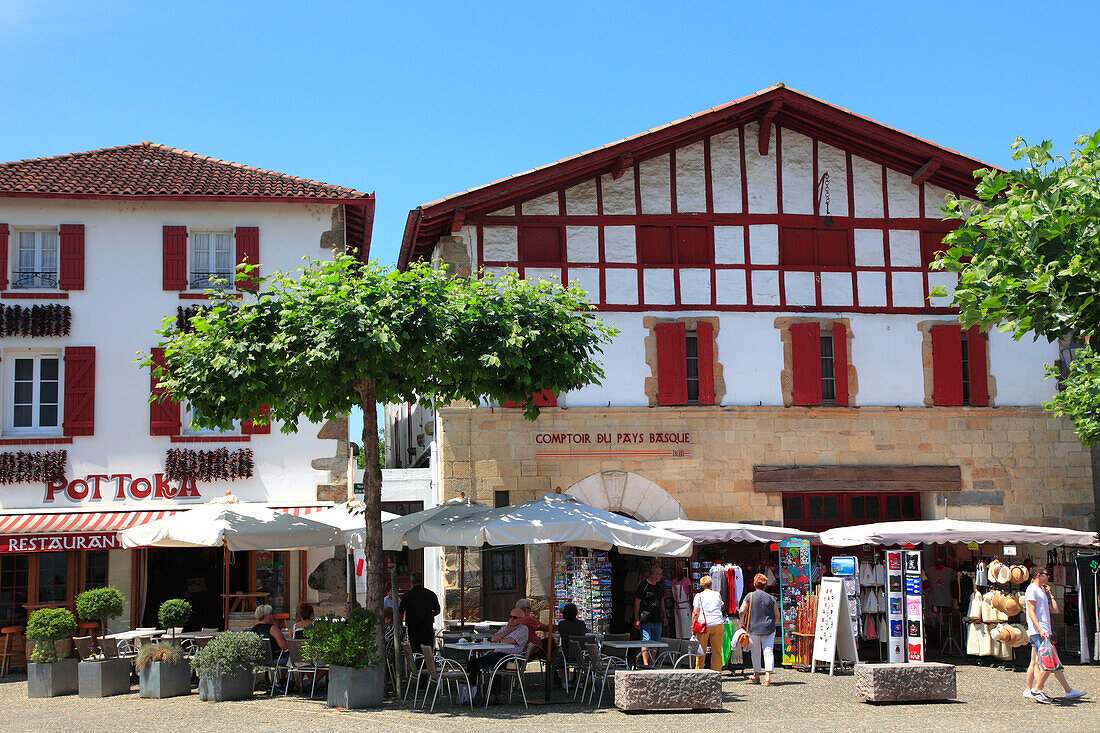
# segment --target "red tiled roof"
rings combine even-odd
[[[96,150],[52,157],[0,163],[0,197],[117,198],[196,200],[296,200],[364,203],[374,196],[354,190],[199,155],[149,142]]]

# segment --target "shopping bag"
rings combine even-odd
[[[1052,672],[1062,668],[1054,645],[1046,638],[1040,645],[1037,652],[1037,656],[1040,667],[1044,670]]]
[[[976,619],[981,619],[981,614],[982,594],[976,590],[973,593],[967,614],[967,618]]]
[[[980,642],[979,638],[978,627],[980,624],[975,623],[969,625],[969,630],[967,639],[966,650],[967,655],[977,656],[980,655]]]

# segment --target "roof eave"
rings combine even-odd
[[[373,219],[374,194],[365,194],[360,197],[271,196],[208,195],[164,194],[110,194],[26,191],[0,191],[0,198],[35,198],[85,200],[121,200],[175,202],[188,202],[279,203],[316,204],[347,204],[360,205],[370,202],[370,212]]]

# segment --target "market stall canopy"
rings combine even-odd
[[[791,538],[806,539],[816,543],[820,541],[819,535],[814,532],[794,529],[753,524],[699,521],[678,519],[653,522],[652,526],[685,536],[700,544],[710,544],[730,542],[759,542],[764,543],[779,542]]]
[[[229,551],[265,550],[270,551],[297,550],[343,544],[343,533],[332,526],[258,505],[240,502],[230,495],[165,518],[130,528],[119,533],[119,538],[124,548],[149,547],[215,547],[225,545]]]
[[[820,537],[822,544],[835,547],[846,547],[867,544],[891,546],[910,544],[965,543],[973,542],[984,543],[1021,544],[1030,543],[1079,547],[1098,546],[1098,533],[1048,527],[1004,524],[946,519],[935,520],[887,522],[831,529],[821,533]]]
[[[356,499],[355,501],[345,502],[309,515],[310,519],[336,528],[346,534],[361,530],[365,531],[364,522],[364,504]],[[399,515],[383,511],[381,515],[382,523],[399,517]]]
[[[463,496],[446,502],[441,505],[403,516],[384,521],[382,526],[383,538],[383,549],[387,551],[399,551],[406,546],[410,549],[421,549],[434,543],[423,541],[420,530],[425,523],[431,522],[444,525],[474,515],[489,511],[490,507],[485,506]],[[364,546],[365,531],[348,534],[348,547],[361,550]]]
[[[614,548],[625,554],[684,557],[692,553],[691,539],[645,523],[585,504],[568,495],[549,493],[539,499],[488,511],[444,524],[429,521],[420,528],[421,540],[434,545],[462,547],[555,544],[602,550]]]

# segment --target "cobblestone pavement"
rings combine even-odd
[[[162,700],[139,699],[136,693],[106,699],[82,699],[75,696],[28,700],[23,677],[8,677],[0,681],[0,707],[3,731],[113,732],[244,731],[251,733],[383,731],[390,733],[444,733],[448,731],[508,732],[521,731],[613,731],[736,730],[817,731],[934,730],[938,733],[967,732],[1010,726],[1014,730],[1100,731],[1100,667],[1076,666],[1066,669],[1070,682],[1090,694],[1080,701],[1043,705],[1021,698],[1024,674],[964,665],[958,669],[958,702],[881,706],[858,703],[853,696],[853,677],[780,671],[771,687],[764,688],[725,674],[724,711],[712,713],[648,714],[625,715],[604,703],[603,709],[574,704],[532,705],[530,710],[511,704],[473,712],[442,702],[432,714],[393,703],[371,712],[328,710],[322,702],[292,696],[271,698],[257,694],[251,701],[216,703],[200,702],[196,695]],[[1060,686],[1051,678],[1047,692],[1060,693]]]

